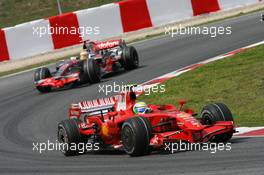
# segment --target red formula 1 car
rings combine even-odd
[[[112,41],[102,42],[84,41],[83,48],[84,52],[81,53],[81,57],[87,57],[90,59],[94,59],[100,67],[101,69],[101,75],[103,76],[109,73],[117,71],[121,68],[123,68],[126,70],[131,70],[137,68],[139,65],[139,58],[138,54],[136,50],[133,46],[127,46],[125,42],[126,41],[120,40],[110,40]]]
[[[132,90],[123,92],[118,95],[113,97],[88,101],[84,101],[77,104],[73,104],[69,110],[69,119],[62,121],[58,124],[58,141],[67,145],[83,143],[100,143],[100,149],[110,148],[123,150],[128,154],[132,156],[140,156],[150,153],[154,149],[164,148],[165,143],[177,142],[181,141],[191,143],[218,142],[226,142],[231,139],[234,132],[235,132],[233,118],[231,113],[227,106],[221,103],[211,104],[204,107],[201,114],[201,118],[194,118],[194,113],[189,109],[182,110],[185,103],[184,101],[180,101],[180,109],[171,104],[163,105],[148,105],[148,112],[140,115],[135,115],[132,109],[136,101],[136,94]],[[78,150],[63,149],[61,150],[66,156],[78,154]]]
[[[36,89],[40,92],[43,93],[49,92],[54,88],[72,87],[73,86],[84,83],[95,83],[100,82],[101,78],[100,73],[100,69],[97,65],[94,60],[88,60],[90,59],[82,60],[78,60],[77,59],[73,60],[61,61],[56,64],[56,71],[51,73],[49,69],[45,67],[39,68],[35,71],[34,76],[34,80]]]
[[[83,45],[83,50],[80,54],[80,57],[73,57],[73,59],[66,61],[61,61],[56,64],[56,71],[51,73],[49,69],[45,67],[40,68],[35,71],[34,76],[34,80],[37,90],[43,93],[48,92],[52,90],[52,88],[62,88],[66,86],[70,86],[85,83],[96,83],[101,81],[101,77],[112,72],[118,71],[120,68],[124,68],[126,70],[131,70],[137,68],[139,64],[138,54],[136,50],[133,46],[127,46],[125,42],[121,40],[112,40],[114,41],[101,42],[97,42],[85,41]]]

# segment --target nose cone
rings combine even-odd
[[[204,126],[196,119],[190,114],[183,112],[182,112],[178,114],[177,117],[177,121],[178,125],[182,125],[182,127],[187,128],[191,130],[200,130],[204,128]]]

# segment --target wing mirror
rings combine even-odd
[[[109,117],[109,121],[110,120],[114,121],[115,117],[118,113],[115,111],[111,112],[108,113]]]
[[[180,106],[180,109],[178,110],[182,110],[183,106],[186,104],[186,100],[184,99],[180,100],[178,102]]]
[[[113,116],[117,115],[117,111],[113,111],[115,112],[111,112],[107,113],[111,116]]]

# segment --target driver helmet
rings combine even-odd
[[[146,112],[148,108],[146,103],[144,102],[137,102],[133,107],[133,112],[136,114],[142,114],[146,113]]]
[[[69,58],[71,59],[69,60],[73,61],[77,60],[77,57],[74,56]]]
[[[88,55],[88,52],[86,51],[82,51],[80,54],[80,60],[84,60],[87,59]]]

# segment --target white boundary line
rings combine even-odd
[[[235,129],[238,131],[238,132],[233,135],[235,136],[239,136],[241,134],[245,134],[250,132],[264,129],[264,127],[239,127]]]
[[[245,50],[246,49],[252,48],[257,46],[262,45],[264,44],[264,39],[263,41],[253,44],[237,49],[232,51],[215,57],[199,62],[193,64],[176,70],[158,77],[157,77],[146,82],[142,83],[142,85],[146,84],[151,85],[147,83],[150,83],[152,81],[159,80],[157,79],[170,78],[168,79],[176,77],[182,74],[191,70],[195,69],[198,64],[199,66],[199,67],[212,62],[226,58],[236,54]],[[154,83],[157,84],[157,83],[158,82]]]

